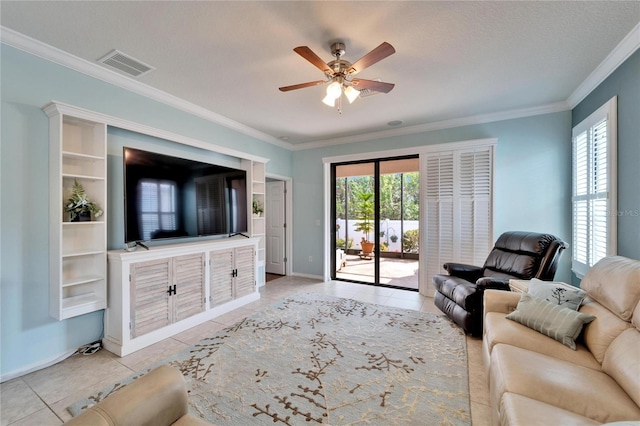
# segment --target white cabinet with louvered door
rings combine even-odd
[[[254,292],[256,287],[255,272],[255,255],[253,247],[249,246],[235,249],[234,259],[235,263],[235,298],[239,298],[245,296]]]
[[[232,300],[246,296],[256,291],[255,272],[255,249],[252,245],[233,249],[223,250],[211,252],[210,272],[211,278],[211,306],[216,306]]]
[[[131,298],[133,306],[131,313],[131,337],[134,338],[205,311],[205,288],[204,253],[193,254],[131,264]]]
[[[131,265],[131,281],[130,285],[132,306],[131,313],[131,339],[166,326],[172,322],[169,306],[169,295],[168,290],[171,279],[171,258],[136,263]]]
[[[258,238],[233,237],[202,242],[151,247],[147,250],[139,250],[132,252],[118,250],[108,251],[108,307],[105,314],[105,336],[102,341],[106,349],[118,355],[123,356],[167,338],[260,298],[255,282],[256,270],[255,258],[258,247]]]
[[[217,306],[230,301],[234,299],[234,291],[233,287],[234,275],[234,249],[228,249],[211,252],[210,257],[210,302],[211,306]]]
[[[170,297],[171,311],[174,321],[180,321],[205,311],[205,297],[205,253],[198,253],[196,254],[180,256],[173,259],[173,276],[172,285],[173,295]]]

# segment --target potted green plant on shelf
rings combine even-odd
[[[359,192],[355,194],[356,198],[355,210],[359,221],[355,225],[355,230],[364,233],[364,238],[363,236],[360,242],[363,256],[370,256],[373,251],[375,243],[370,240],[370,235],[374,228],[373,220],[374,214],[374,210],[373,193],[369,192]]]
[[[71,194],[65,206],[65,211],[70,213],[70,222],[91,221],[91,213],[96,217],[100,217],[103,213],[102,209],[94,202],[89,201],[88,197],[84,188],[76,179],[73,186]]]
[[[263,211],[264,213],[264,208],[261,202],[257,199],[253,199],[252,204],[253,214],[259,217],[262,216]]]

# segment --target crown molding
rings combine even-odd
[[[388,150],[374,151],[369,151],[343,155],[327,157],[322,157],[322,163],[327,164],[370,160],[378,158],[385,158],[416,155],[444,151],[473,149],[483,147],[490,147],[495,148],[498,143],[498,138],[485,138],[483,139],[477,139],[454,142],[450,142],[428,145],[424,145],[398,149],[392,148]]]
[[[596,68],[578,87],[568,98],[567,102],[572,109],[574,108],[583,100],[611,74],[629,57],[640,47],[640,23],[638,23],[600,64]]]
[[[569,110],[570,108],[567,102],[562,101],[555,103],[541,106],[465,117],[413,126],[382,131],[373,132],[338,138],[329,139],[294,145],[291,149],[295,151],[325,147],[392,137],[402,136],[432,131],[466,126],[519,118],[558,112]]]
[[[3,43],[41,58],[100,80],[170,106],[246,135],[282,148],[290,149],[290,144],[238,122],[152,87],[131,78],[105,68],[97,64],[75,56],[62,50],[0,25],[0,38]]]
[[[221,146],[160,129],[124,119],[93,111],[59,102],[54,100],[42,108],[49,118],[58,114],[69,115],[91,121],[103,123],[109,126],[115,127],[158,138],[167,140],[237,158],[266,163],[270,161],[269,159],[234,149]]]

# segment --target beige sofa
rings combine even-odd
[[[187,426],[203,426],[211,424],[188,413],[188,401],[185,381],[181,373],[176,369],[167,365],[163,365],[148,373],[102,401],[96,405],[87,409],[66,424],[74,426],[100,426],[133,425],[164,426],[168,425]]]
[[[516,309],[522,293],[489,290],[485,291],[483,341],[484,361],[489,381],[493,425],[599,425],[605,423],[640,420],[640,261],[616,256],[602,259],[586,274],[580,286],[588,294],[578,312],[596,316],[595,320],[585,325],[575,350],[526,326],[504,317]]]

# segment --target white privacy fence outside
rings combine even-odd
[[[406,221],[384,219],[380,223],[380,231],[382,235],[375,239],[374,232],[370,233],[369,238],[374,242],[387,244],[387,251],[392,252],[401,252],[402,231],[406,233],[409,230],[419,229],[419,220],[404,220]],[[336,240],[340,239],[345,240],[346,231],[348,228],[348,238],[354,242],[351,246],[346,248],[360,249],[360,242],[365,233],[355,230],[360,220],[349,220],[339,219],[335,222],[338,226],[336,234]]]

